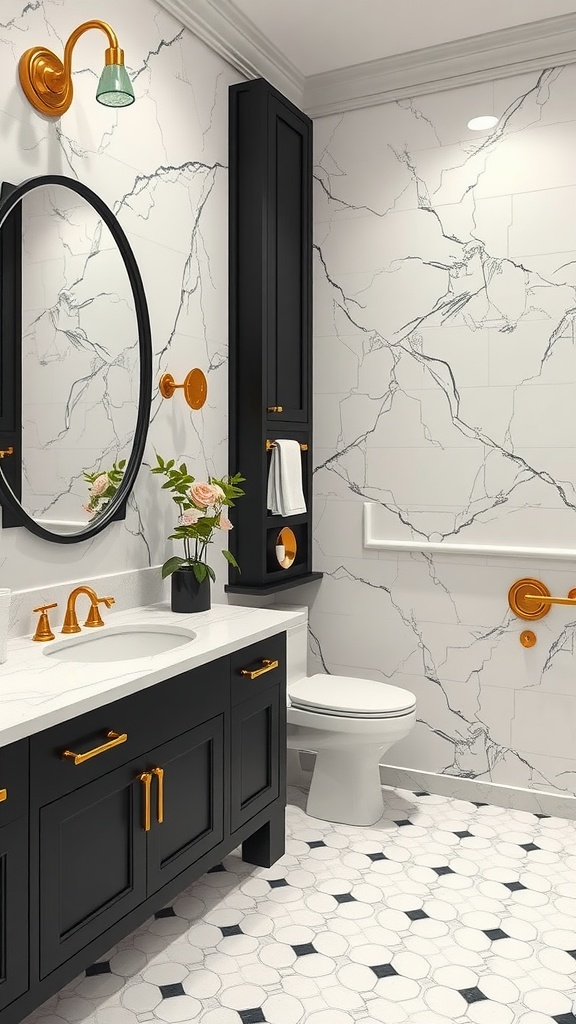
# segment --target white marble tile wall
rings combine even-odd
[[[161,373],[169,370],[179,382],[193,366],[199,366],[208,378],[208,401],[201,412],[190,412],[179,392],[169,404],[155,392],[146,462],[153,460],[155,448],[163,455],[184,456],[196,478],[227,472],[227,122],[228,86],[238,79],[237,73],[152,0],[100,1],[97,12],[88,0],[3,0],[0,22],[0,127],[2,138],[1,179],[16,183],[44,173],[66,174],[90,186],[112,208],[128,236],[141,271],[149,305],[153,337],[155,386]],[[93,541],[66,546],[46,543],[19,529],[0,533],[0,583],[18,590],[158,565],[172,552],[167,538],[174,521],[173,506],[145,465],[139,475],[125,523],[115,523]],[[112,24],[124,49],[137,100],[131,107],[116,111],[95,102],[95,89],[103,63],[105,36],[95,30],[81,38],[73,54],[75,100],[67,114],[52,121],[37,114],[24,98],[17,79],[17,62],[24,49],[43,42],[61,53],[67,37],[78,24],[96,16]],[[107,396],[122,420],[120,430],[129,435],[132,394],[125,378],[134,372],[124,363],[109,376],[109,391],[89,396],[92,406],[91,432],[110,457],[117,454],[104,406]],[[61,357],[71,355],[59,334],[60,347],[52,348],[52,397],[65,387]],[[53,493],[59,470],[38,459],[43,494]],[[102,327],[102,317],[81,322],[70,307],[67,328]],[[127,326],[116,318],[108,340],[124,348]],[[216,551],[213,561],[218,573],[218,592],[226,577],[225,561]],[[38,423],[38,437],[45,440],[54,423]],[[43,284],[48,288],[51,278],[46,266]],[[65,315],[61,301],[56,312]]]
[[[397,682],[418,695],[418,724],[412,736],[386,754],[391,766],[572,797],[576,789],[576,609],[557,607],[535,627],[539,643],[528,651],[518,644],[522,623],[509,612],[506,592],[516,578],[532,574],[563,596],[576,584],[576,357],[574,337],[576,298],[576,111],[573,104],[575,65],[323,118],[315,122],[315,567],[326,575],[311,600],[312,668]],[[560,561],[367,550],[362,547],[362,504],[371,499],[385,509],[388,539],[574,548],[574,560]],[[466,129],[468,118],[493,109],[501,118],[498,128],[481,136]]]

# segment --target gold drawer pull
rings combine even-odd
[[[272,671],[279,667],[279,660],[262,659],[262,667],[256,670],[244,669],[240,670],[240,675],[247,677],[251,680],[253,680],[268,672]]]
[[[149,832],[151,828],[151,817],[150,802],[151,790],[152,774],[149,772],[144,772],[139,775],[139,780],[142,784],[144,788],[143,824],[144,831]]]
[[[160,767],[157,767],[152,770],[152,774],[156,776],[158,780],[157,816],[157,820],[159,824],[162,824],[164,820],[164,769]]]
[[[126,742],[128,738],[126,733],[119,734],[111,730],[107,734],[108,742],[103,744],[84,753],[78,754],[68,750],[64,750],[61,755],[62,758],[72,759],[75,765],[79,765],[92,758],[118,746]]]
[[[5,789],[0,789],[0,803],[6,801],[8,796],[6,787]]]

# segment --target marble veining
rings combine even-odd
[[[315,567],[326,574],[310,611],[310,650],[317,670],[379,678],[411,689],[418,698],[418,723],[412,735],[388,753],[392,767],[449,778],[453,787],[470,780],[573,797],[576,791],[574,652],[576,621],[571,608],[556,608],[536,626],[537,646],[525,651],[517,641],[523,624],[509,612],[506,595],[515,578],[533,574],[560,596],[576,586],[574,560],[545,560],[546,547],[576,552],[576,467],[573,410],[576,397],[574,212],[576,121],[570,103],[576,69],[570,66],[321,118],[315,122]],[[366,549],[362,543],[362,506],[368,500],[377,506],[379,539],[440,544],[440,553]],[[526,548],[522,559],[450,551],[450,543]],[[493,132],[477,136],[465,127],[475,111],[494,109],[501,119]]]
[[[184,672],[188,671],[306,621],[304,612],[216,605],[206,612],[176,616],[170,610],[168,601],[155,606],[106,613],[106,625],[97,631],[99,636],[105,636],[108,627],[150,623],[155,627],[179,625],[194,631],[197,639],[166,653],[116,662],[92,664],[82,661],[81,645],[77,645],[78,663],[65,663],[45,656],[50,643],[38,644],[26,636],[8,642],[8,661],[0,667],[0,699],[2,710],[0,725],[0,747]]]
[[[125,51],[127,68],[134,85],[136,103],[122,111],[104,107],[94,100],[95,89],[102,64],[104,36],[97,32],[86,33],[74,52],[74,101],[68,113],[54,121],[38,116],[26,102],[16,79],[17,60],[26,47],[43,42],[60,52],[75,25],[95,17],[90,2],[5,0],[0,18],[0,124],[3,140],[2,179],[16,183],[37,175],[53,173],[74,177],[96,191],[115,213],[130,242],[140,269],[150,310],[154,353],[153,415],[145,461],[128,506],[126,522],[112,524],[102,536],[76,546],[53,548],[15,529],[0,534],[0,571],[2,585],[16,589],[66,581],[76,576],[79,556],[85,577],[160,565],[171,552],[172,507],[147,471],[157,452],[184,459],[198,479],[227,472],[227,91],[239,76],[220,58],[152,0],[127,0],[120,7],[109,0],[99,3],[98,17],[112,24]],[[103,233],[83,229],[58,202],[61,245],[40,257],[38,243],[28,253],[37,254],[28,266],[24,313],[27,325],[29,388],[25,425],[26,459],[25,487],[28,505],[44,518],[83,521],[88,489],[80,472],[125,456],[133,431],[138,370],[130,296],[123,267],[115,274]],[[202,411],[193,413],[178,396],[171,403],[163,402],[155,389],[161,372],[170,371],[178,381],[194,366],[200,366],[208,378],[208,400]],[[225,570],[220,569],[218,587],[225,582]]]

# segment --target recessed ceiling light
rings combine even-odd
[[[486,115],[473,118],[467,124],[468,129],[475,131],[481,131],[489,129],[495,126],[498,122],[498,118],[493,115]]]

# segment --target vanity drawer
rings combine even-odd
[[[0,748],[0,827],[28,813],[29,748],[29,741],[26,739]]]
[[[137,693],[57,725],[31,738],[31,797],[33,805],[42,806],[100,777],[224,711],[228,700],[229,674],[229,659],[223,658],[149,687]],[[64,756],[64,750],[81,757]],[[89,759],[82,756],[93,751]]]
[[[262,692],[271,686],[279,685],[285,690],[286,680],[286,634],[283,632],[268,639],[249,646],[231,655],[232,704],[236,705]],[[274,662],[278,662],[277,666],[273,667]]]

